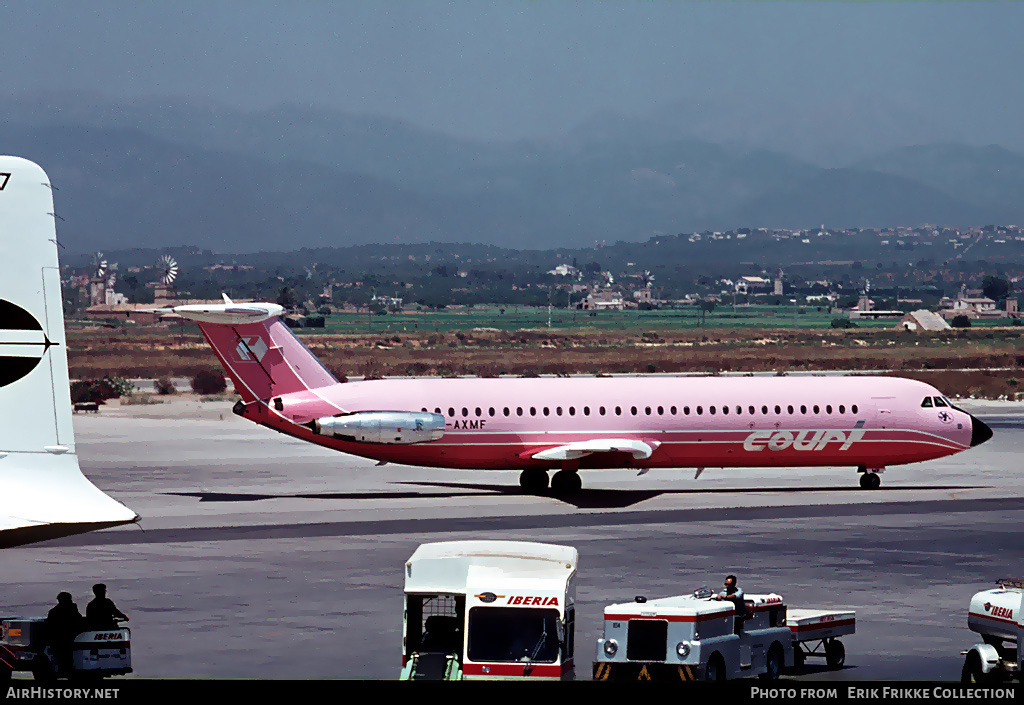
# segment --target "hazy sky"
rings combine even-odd
[[[41,89],[99,91],[113,97],[172,96],[258,109],[284,102],[319,104],[351,112],[389,115],[462,136],[498,138],[558,134],[600,111],[642,115],[686,101],[739,97],[766,108],[827,103],[852,96],[899,102],[923,111],[942,111],[968,124],[979,113],[1000,131],[1019,131],[1024,115],[1022,32],[1024,2],[925,3],[827,2],[751,3],[504,1],[450,3],[438,1],[250,2],[97,2],[0,1],[0,96]]]

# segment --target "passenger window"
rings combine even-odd
[[[826,405],[826,412],[827,414],[831,414],[832,412],[832,406],[830,405]]]
[[[858,413],[858,409],[857,405],[852,405],[851,408],[851,413],[855,414]]]
[[[948,406],[944,400],[940,397],[935,397],[934,399],[934,403],[936,407],[944,407]]]
[[[516,410],[517,416],[523,416],[523,408],[521,407],[517,407]]]
[[[493,417],[494,415],[495,417],[495,410],[492,406],[490,409],[489,407],[489,416]]]
[[[454,417],[455,415],[455,409],[450,407],[448,410],[448,414],[450,417]]]
[[[710,408],[709,406],[709,413],[712,415],[716,414],[716,408],[715,406],[711,406]]]
[[[726,415],[729,413],[729,409],[728,405],[723,405],[722,412],[725,416]]]
[[[477,407],[476,409],[475,407],[475,415],[479,417],[480,416],[482,415],[482,411],[481,408]]]
[[[683,414],[685,415],[689,415],[690,413],[690,407],[686,406],[684,406],[683,409]]]
[[[845,407],[844,405],[840,405],[838,408],[838,410],[840,414],[844,414],[845,412]]]
[[[621,407],[617,406],[615,408],[615,414],[617,415],[621,415]]]
[[[657,411],[658,415],[663,415],[664,411],[662,406],[658,406],[660,407],[657,407]]]
[[[801,404],[800,409],[801,414],[805,414],[807,413],[807,409],[806,405],[802,405]]]
[[[767,415],[769,412],[768,406],[764,405],[762,407],[762,414]]]
[[[599,406],[599,414],[603,416],[604,415],[606,415],[606,411],[605,407],[601,406],[600,408]]]
[[[550,412],[549,408],[547,407],[543,407],[543,415],[545,416],[549,416]]]
[[[932,399],[931,397],[925,397],[921,405],[924,408],[930,408],[933,406]]]
[[[672,406],[670,409],[670,413],[673,415],[676,415],[677,413],[677,408],[676,406]]]
[[[813,413],[817,415],[818,414],[820,413],[820,408],[818,405],[814,405],[813,408]]]
[[[574,416],[576,412],[575,409],[575,407],[569,407],[569,414],[570,416]]]
[[[703,414],[703,410],[702,406],[698,406],[697,405],[696,410],[697,415],[701,415]]]
[[[462,415],[465,417],[469,415],[469,413],[468,408],[464,408],[466,407],[462,408]]]
[[[435,408],[434,411],[434,413],[440,415],[441,413],[441,412],[440,408]]]
[[[631,414],[635,416],[638,412],[637,407],[633,406],[632,408],[631,406]]]
[[[794,412],[794,408],[792,405],[788,405],[787,408],[787,410],[789,414],[793,414]]]
[[[647,415],[651,415],[651,407],[647,406],[646,408],[645,406],[645,414]]]
[[[504,407],[503,410],[503,415],[507,417],[510,416],[510,410],[508,407]]]
[[[559,416],[561,416],[563,412],[562,411],[562,407],[558,406],[560,407],[556,407],[556,414]]]
[[[536,416],[536,408],[534,407],[530,407],[530,415],[532,416]]]

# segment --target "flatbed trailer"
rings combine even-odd
[[[830,669],[840,669],[845,661],[845,648],[839,637],[854,634],[856,627],[855,612],[850,610],[790,609],[787,614],[786,623],[793,637],[794,657],[794,668],[801,669],[807,657],[823,657]]]

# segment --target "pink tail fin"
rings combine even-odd
[[[200,328],[233,382],[236,390],[247,404],[257,400],[269,401],[274,396],[336,384],[337,380],[279,318],[273,317],[260,322],[232,324],[201,322]]]

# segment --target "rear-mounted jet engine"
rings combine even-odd
[[[360,442],[386,444],[409,444],[433,441],[442,438],[445,428],[445,418],[438,414],[419,412],[380,411],[368,411],[333,417],[320,418],[311,423],[314,433]]]

